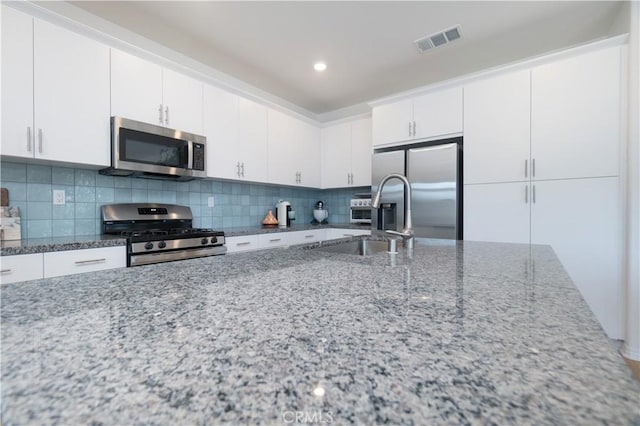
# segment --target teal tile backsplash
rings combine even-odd
[[[296,213],[297,223],[309,223],[313,219],[312,211],[316,201],[323,200],[330,213],[329,220],[333,223],[346,223],[349,219],[349,201],[355,193],[369,191],[370,187],[320,190],[251,183],[211,180],[197,180],[189,182],[178,182],[107,176],[102,176],[95,170],[19,163],[2,161],[0,165],[0,185],[9,189],[10,204],[21,209],[23,238],[36,238],[99,234],[101,225],[100,206],[104,204],[131,202],[156,202],[189,205],[194,216],[194,226],[221,229],[260,224],[267,211],[275,209],[275,205],[281,198],[290,201]],[[65,190],[65,205],[52,205],[53,189]],[[208,199],[213,195],[215,204],[213,208],[208,207]]]

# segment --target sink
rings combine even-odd
[[[388,244],[386,241],[382,241],[362,239],[363,240],[351,241],[339,244],[323,246],[313,249],[320,251],[345,254],[360,255],[364,256],[388,251]]]

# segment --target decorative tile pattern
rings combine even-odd
[[[312,210],[317,200],[324,200],[329,212],[330,223],[347,223],[349,218],[348,202],[355,192],[362,192],[370,188],[355,188],[331,190],[321,190],[254,183],[205,180],[181,182],[106,176],[101,175],[94,170],[7,162],[1,162],[2,186],[9,189],[11,204],[21,203],[22,234],[34,238],[54,235],[69,236],[69,224],[64,225],[64,230],[55,232],[52,228],[46,229],[47,223],[54,226],[50,219],[82,221],[80,225],[74,227],[76,235],[85,235],[92,230],[99,233],[99,206],[103,204],[133,202],[156,202],[191,206],[196,226],[223,228],[259,225],[269,209],[275,211],[275,204],[282,199],[290,201],[296,213],[296,224],[305,225],[312,221]],[[29,209],[27,203],[52,203],[52,189],[64,189],[66,194],[66,205],[58,205],[42,210],[43,204],[38,204],[39,211]],[[28,234],[27,229],[31,220],[45,221],[31,227],[32,233]],[[214,195],[215,208],[208,208],[208,199]]]

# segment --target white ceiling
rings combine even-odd
[[[328,112],[359,104],[395,93],[625,31],[620,16],[626,12],[624,2],[567,1],[514,2],[456,1],[439,2],[359,1],[292,2],[144,1],[81,1],[72,3],[81,8],[303,108],[321,117]],[[461,23],[464,39],[438,49],[419,54],[411,41],[453,26]],[[323,73],[316,73],[311,66],[318,60],[326,61],[329,68]]]

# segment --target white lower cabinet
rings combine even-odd
[[[263,249],[280,247],[284,247],[290,245],[290,233],[286,232],[275,233],[261,234],[257,236],[258,245],[258,249]]]
[[[126,249],[123,245],[116,247],[111,247],[77,250],[44,253],[44,277],[47,278],[89,272],[126,267]]]
[[[464,185],[464,223],[463,231],[465,240],[541,244],[550,245],[609,337],[616,339],[623,338],[622,321],[622,231],[620,182],[618,177],[571,179],[509,183]]]
[[[41,252],[36,254],[29,254],[9,256],[4,256],[0,257],[0,284],[8,284],[16,282],[40,279],[43,277],[43,261]]]
[[[1,284],[68,275],[126,267],[126,246],[121,246],[41,253],[0,257],[1,271]]]
[[[227,253],[231,253],[238,252],[254,250],[258,249],[258,235],[247,235],[243,236],[226,237],[225,242],[227,249]]]
[[[325,238],[327,240],[345,238],[364,235],[371,235],[371,229],[365,229],[362,230],[358,229],[337,229],[331,228],[326,230],[327,232]]]

